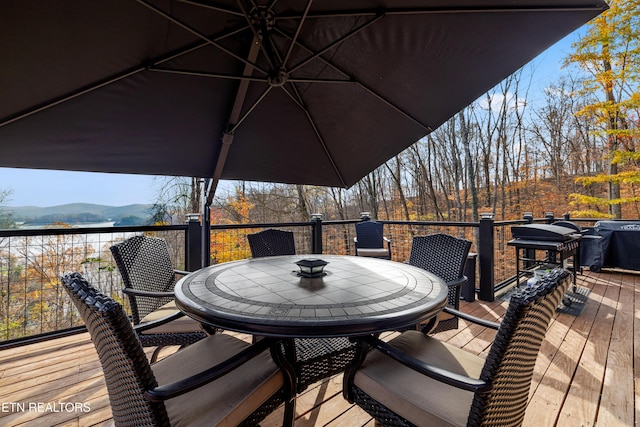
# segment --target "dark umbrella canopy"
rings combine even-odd
[[[5,0],[0,3],[0,99],[0,166],[160,175],[179,175],[348,187],[435,128],[555,42],[607,8],[604,0],[362,0],[272,1],[66,0]]]

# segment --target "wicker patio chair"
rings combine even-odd
[[[275,342],[267,339],[253,345],[226,334],[215,334],[150,365],[134,330],[121,305],[96,290],[79,273],[69,273],[62,278],[63,284],[87,326],[101,363],[109,396],[115,426],[162,426],[177,425],[200,426],[227,425],[255,425],[283,402],[287,402],[287,423],[292,424],[292,397],[293,384],[292,369],[279,369],[268,351]]]
[[[267,229],[257,233],[246,235],[250,246],[251,253],[253,258],[282,255],[296,255],[294,236],[292,232],[273,229]]]
[[[419,267],[435,274],[444,280],[448,286],[448,306],[455,309],[459,309],[461,286],[467,281],[467,277],[463,275],[464,268],[471,245],[470,241],[445,234],[440,233],[424,236],[417,236],[413,238],[409,261],[410,265]],[[458,328],[458,317],[442,312],[438,316],[421,327],[424,332],[435,333]]]
[[[345,337],[338,338],[298,338],[294,340],[295,348],[295,366],[297,381],[297,393],[305,390],[309,385],[343,371],[352,362],[356,352],[356,346]],[[293,232],[270,229],[253,234],[247,236],[253,257],[259,257],[285,255],[292,255],[296,253]]]
[[[182,347],[196,342],[208,336],[201,324],[185,315],[175,306],[173,290],[176,280],[176,274],[187,274],[187,272],[173,269],[167,242],[163,239],[138,235],[114,245],[110,249],[123,280],[124,287],[123,292],[129,299],[133,324],[139,326],[136,330],[143,346],[148,347],[154,346],[158,347],[152,357],[152,363],[156,359],[158,351],[164,346],[178,345]]]
[[[391,259],[391,241],[383,235],[383,224],[379,222],[370,220],[366,220],[355,224],[356,232],[356,236],[354,239],[355,251],[356,256],[363,256],[387,259]]]
[[[501,325],[457,312],[466,320],[499,329],[486,359],[417,331],[407,331],[386,343],[374,337],[363,338],[363,347],[356,358],[364,363],[346,372],[344,382],[344,397],[361,407],[384,426],[440,425],[463,426],[518,426],[522,424],[537,356],[551,318],[571,281],[569,271],[560,269],[530,288],[520,290],[513,295]],[[370,345],[377,349],[367,353],[363,351]]]

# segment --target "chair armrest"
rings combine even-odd
[[[165,324],[175,320],[186,315],[182,311],[177,311],[172,314],[156,320],[154,321],[142,323],[134,326],[134,330],[138,333],[143,332],[150,329],[161,326]]]
[[[150,291],[138,290],[130,288],[123,288],[122,290],[123,294],[135,296],[152,297],[158,298],[169,297],[175,297],[174,292],[160,292]]]
[[[273,339],[267,338],[263,338],[230,358],[206,370],[191,376],[175,382],[159,386],[149,390],[145,391],[144,395],[147,400],[154,402],[162,401],[176,397],[205,385],[229,373],[260,354],[269,348],[275,343]]]
[[[447,282],[446,283],[448,287],[453,287],[460,286],[467,282],[468,278],[464,275],[460,277],[451,281]]]
[[[189,271],[175,269],[173,270],[176,275],[180,275],[182,276],[192,273]]]
[[[417,372],[449,385],[466,390],[474,392],[485,392],[492,389],[492,384],[482,380],[455,373],[424,362],[401,351],[376,337],[368,336],[363,338],[367,343],[389,357],[410,368]]]
[[[464,320],[469,321],[476,324],[493,329],[498,330],[500,326],[500,323],[495,322],[476,317],[452,308],[450,307],[446,307],[442,310],[445,312],[451,314]]]

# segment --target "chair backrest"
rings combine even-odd
[[[164,239],[138,235],[110,247],[110,249],[122,277],[125,288],[155,292],[166,292],[173,291],[176,279],[170,256],[168,245]],[[129,295],[133,323],[138,324],[142,318],[172,300],[172,298],[162,298],[133,296]]]
[[[481,374],[481,379],[490,381],[494,387],[488,392],[475,394],[469,416],[468,426],[482,425],[513,426],[521,425],[525,412],[535,363],[549,323],[571,281],[571,274],[566,270],[556,270],[530,288],[524,288],[511,296],[510,303],[490,350]]]
[[[366,220],[355,224],[357,241],[357,246],[360,248],[371,248],[371,249],[384,247],[383,236],[383,230],[384,224],[376,221]]]
[[[471,242],[465,239],[457,238],[451,235],[439,233],[425,236],[416,236],[413,238],[409,261],[410,265],[419,267],[435,274],[441,278],[446,282],[450,282],[462,277],[467,257],[471,246]]]
[[[257,233],[246,235],[251,249],[252,257],[256,258],[269,256],[288,255],[296,255],[294,236],[293,232],[273,229],[268,229]]]
[[[110,400],[113,417],[116,425],[145,426],[169,426],[169,420],[163,402],[149,402],[144,397],[144,392],[158,385],[142,347],[132,326],[121,305],[110,298],[100,293],[94,288],[78,273],[69,273],[62,278],[63,284],[85,323],[98,354],[102,366]]]
[[[448,306],[456,309],[460,307],[461,286],[464,282],[464,268],[471,245],[470,241],[445,234],[440,233],[424,236],[417,236],[413,238],[409,261],[409,264],[422,268],[435,274],[449,284],[448,291]],[[459,322],[458,317],[440,315],[437,324],[429,333],[435,333],[458,328]],[[432,328],[433,324],[429,323],[427,329]]]

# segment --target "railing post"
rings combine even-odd
[[[479,288],[478,299],[486,301],[494,301],[494,243],[494,224],[493,213],[480,214],[482,215],[479,223],[478,244],[479,278]]]
[[[322,214],[318,213],[313,213],[311,219],[312,226],[311,241],[311,248],[313,254],[323,254],[323,247],[322,218]]]
[[[201,264],[200,268],[203,268],[209,266],[211,262],[211,245],[210,247],[211,239],[211,209],[209,205],[205,203],[203,207],[202,226],[201,230],[202,236],[200,241],[201,245],[200,255],[201,257]]]
[[[554,213],[552,212],[545,212],[545,217],[547,224],[552,224],[555,220]]]
[[[533,224],[533,218],[534,220],[532,212],[524,212],[523,215],[523,219],[527,221],[529,224]]]
[[[535,249],[526,248],[523,249],[524,253],[524,257],[525,259],[523,267],[526,269],[530,268],[534,266],[534,261],[529,261],[535,259]],[[525,212],[523,215],[523,219],[527,221],[529,224],[533,224],[533,216],[532,212]],[[520,251],[520,249],[516,247],[516,251]],[[517,279],[519,282],[519,277]]]
[[[202,265],[202,258],[201,254],[202,246],[202,227],[199,214],[187,214],[187,226],[185,244],[185,270],[190,271],[198,270]]]

